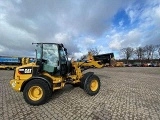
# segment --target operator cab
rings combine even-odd
[[[39,65],[39,72],[46,72],[50,74],[51,75],[66,75],[67,73],[67,60],[68,62],[67,54],[67,50],[68,49],[64,48],[63,44],[49,43],[35,43],[37,44],[36,47],[36,56],[37,60],[36,64]]]

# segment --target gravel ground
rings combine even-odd
[[[160,120],[160,67],[120,67],[114,68],[90,69],[86,71],[93,71],[101,80],[101,88],[99,92],[96,96],[90,96],[85,93],[81,88],[68,85],[63,89],[54,92],[51,100],[47,103],[43,105],[39,106],[30,106],[24,101],[22,93],[16,92],[10,87],[9,82],[13,75],[13,71],[8,71],[0,70],[0,120],[14,120],[18,119],[37,120],[51,120],[80,120],[78,119],[87,120]]]

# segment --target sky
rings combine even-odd
[[[122,48],[131,47],[135,48],[141,46],[152,44],[160,44],[160,0],[93,0],[36,0],[0,0],[0,55],[15,56],[35,56],[35,46],[31,44],[34,42],[46,42],[63,43],[66,48],[67,48],[69,53],[76,58],[78,58],[86,54],[90,48],[98,48],[101,54],[113,52],[115,54],[115,58],[120,59],[120,53],[119,53]]]

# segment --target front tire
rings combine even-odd
[[[97,94],[99,92],[100,88],[100,80],[98,76],[94,75],[92,75],[92,76],[85,80],[84,85],[84,91],[88,94],[92,96]]]
[[[33,80],[27,83],[23,91],[23,96],[26,102],[31,105],[39,105],[43,104],[47,102],[51,96],[52,92],[50,88],[49,87],[49,86],[46,82],[41,80],[36,79],[34,80]]]

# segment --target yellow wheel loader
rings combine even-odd
[[[90,52],[88,52],[87,59],[85,62],[78,62],[82,67],[86,69],[89,68],[100,68],[108,66],[114,66],[115,62],[114,55],[114,53],[110,53],[104,54],[94,55]]]
[[[21,92],[23,92],[23,96],[26,102],[31,105],[40,105],[45,103],[51,98],[52,94],[52,92],[58,89],[62,89],[65,85],[66,84],[78,85],[79,86],[88,94],[92,96],[97,94],[99,92],[100,86],[100,81],[99,77],[94,74],[93,72],[89,72],[84,74],[82,73],[81,68],[77,62],[74,62],[68,61],[67,54],[67,49],[62,45],[64,44],[50,43],[33,43],[36,44],[36,61],[35,63],[31,63],[17,67],[15,71],[14,72],[14,77],[10,82],[11,85],[14,90]]]
[[[91,52],[88,52],[87,59],[85,62],[78,62],[80,66],[82,66],[83,68],[87,67],[85,68],[102,68],[104,66],[101,61],[97,60],[96,62]]]

